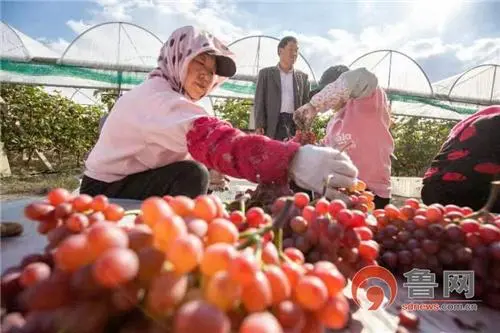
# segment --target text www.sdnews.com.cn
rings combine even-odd
[[[405,304],[402,304],[401,309],[409,311],[477,311],[478,307],[478,304],[472,303],[409,303]]]

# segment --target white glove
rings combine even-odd
[[[330,200],[333,200],[338,199],[344,201],[346,204],[350,202],[350,199],[348,195],[337,190],[333,188],[329,187],[326,192],[324,196]]]
[[[293,118],[296,125],[297,125],[298,129],[309,129],[312,124],[312,123],[318,112],[318,110],[311,105],[313,104],[308,103],[302,106],[293,113]]]
[[[290,174],[295,183],[299,186],[313,191],[319,193],[323,193],[324,187],[327,179],[331,176],[327,185],[327,194],[334,195],[333,189],[338,188],[347,188],[353,185],[358,174],[358,170],[346,154],[330,147],[320,147],[313,145],[307,145],[300,147],[290,166]]]

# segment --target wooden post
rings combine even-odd
[[[254,131],[255,129],[255,110],[253,102],[252,105],[250,109],[249,122],[249,124],[248,129]]]
[[[1,127],[0,129],[0,177],[7,177],[11,176],[11,171],[9,163],[8,158],[4,151],[4,145],[2,141],[1,140]],[[4,100],[3,100],[0,95],[0,108],[2,108],[6,107],[6,104]]]

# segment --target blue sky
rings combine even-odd
[[[433,81],[456,74],[472,66],[487,62],[500,63],[500,1],[431,0],[411,1],[277,1],[231,1],[227,0],[199,1],[143,1],[139,0],[55,1],[1,1],[1,20],[33,38],[43,41],[50,47],[60,52],[81,32],[92,25],[108,21],[127,21],[143,26],[165,39],[173,29],[182,25],[191,24],[202,26],[229,42],[250,34],[265,34],[277,37],[292,34],[298,36],[303,54],[310,62],[318,77],[327,66],[343,63],[348,64],[364,53],[378,49],[394,49],[407,53],[421,65]],[[269,62],[276,61],[273,50],[265,52]],[[105,37],[96,33],[95,38]],[[151,49],[154,54],[155,44]]]
[[[0,5],[2,7],[1,16],[2,21],[7,23],[31,37],[53,39],[63,38],[69,40],[75,37],[76,33],[67,26],[67,21],[71,19],[84,20],[93,18],[89,11],[98,9],[98,5],[89,1],[3,1]]]

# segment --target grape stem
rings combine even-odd
[[[280,253],[279,251],[279,258],[284,261],[288,263],[293,263],[293,262],[285,253],[281,251]]]
[[[236,248],[238,251],[242,250],[259,242],[260,240],[260,236],[255,233],[251,234],[245,242],[236,247]]]
[[[328,185],[333,177],[333,175],[328,175],[324,183],[322,194],[323,199],[326,195],[327,189],[328,189]]]
[[[286,199],[285,204],[283,208],[278,216],[274,221],[272,227],[275,232],[275,237],[273,242],[277,249],[279,254],[283,254],[283,228],[289,216],[289,212],[294,202],[294,198],[290,197]]]
[[[489,214],[491,210],[499,198],[500,190],[500,181],[492,181],[491,184],[490,193],[487,201],[485,205],[478,211],[473,213],[466,216],[462,219],[476,218]]]
[[[275,235],[273,242],[277,249],[279,254],[281,254],[283,251],[283,230],[282,228],[278,228]]]
[[[274,221],[272,225],[274,230],[282,229],[284,226],[286,221],[289,216],[289,211],[292,206],[294,202],[294,201],[293,197],[288,197],[285,202],[284,206],[277,217]]]
[[[273,242],[277,248],[280,255],[282,254],[283,230],[284,225],[287,220],[289,216],[289,211],[293,204],[293,198],[289,196],[286,200],[283,208],[280,213],[277,217],[272,224],[266,226],[256,231],[245,232],[239,235],[239,239],[247,239],[246,241],[237,247],[237,250],[241,250],[253,245],[261,241],[261,236],[270,231],[275,231],[275,237]]]
[[[255,257],[257,262],[259,266],[260,267],[262,263],[262,248],[263,246],[261,237],[258,237],[258,239],[256,242],[256,248]]]
[[[255,235],[257,236],[261,236],[270,231],[274,228],[273,227],[271,224],[255,231],[247,231],[240,234],[239,239],[244,239]]]

